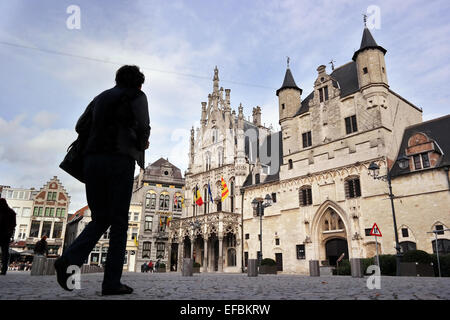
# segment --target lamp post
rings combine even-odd
[[[437,233],[442,233],[442,234],[446,231],[450,231],[450,229],[444,229],[442,230],[434,230],[430,232],[426,232],[429,233],[434,233],[435,237],[435,247],[437,258],[438,267],[439,277],[441,277],[441,272],[439,256],[438,239],[437,235],[439,234]]]
[[[264,213],[264,209],[267,207],[271,206],[272,202],[272,198],[268,193],[263,200],[263,198],[257,198],[253,199],[252,204],[253,209],[255,209],[260,218],[260,250],[258,259],[259,263],[261,263],[263,255],[262,246],[262,217]]]
[[[379,176],[379,172],[380,168],[375,162],[371,162],[369,166],[369,173],[374,179],[386,181],[388,182],[389,194],[390,199],[393,218],[394,230],[395,239],[396,247],[395,245],[396,253],[396,276],[400,276],[400,264],[402,255],[401,252],[401,248],[399,243],[395,211],[394,202],[394,196],[392,192],[391,176],[391,172],[387,168],[387,174],[383,176]],[[403,170],[409,166],[409,160],[410,159],[403,155],[398,158],[394,164],[398,163],[399,167]]]

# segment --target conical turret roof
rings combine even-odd
[[[299,90],[301,95],[302,90],[296,84],[292,74],[289,67],[288,67],[286,71],[283,83],[281,88],[276,91],[276,95],[278,96],[281,91],[289,88]]]
[[[364,29],[360,47],[360,49],[355,52],[352,58],[352,60],[356,61],[356,58],[359,53],[367,49],[377,49],[381,51],[382,51],[384,55],[387,51],[387,50],[377,44],[370,31],[366,26]]]

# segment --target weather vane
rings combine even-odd
[[[334,62],[335,62],[332,58],[331,61],[328,63],[332,65],[331,66],[332,70],[334,70]]]
[[[290,59],[287,55],[287,68],[289,68]]]
[[[365,14],[363,14],[364,26],[367,27],[367,15]]]

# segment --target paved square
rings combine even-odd
[[[353,278],[349,276],[333,276],[313,277],[297,275],[260,275],[256,277],[249,277],[245,274],[196,274],[192,277],[184,277],[179,273],[123,273],[122,282],[134,288],[134,294],[126,296],[114,296],[102,297],[100,293],[103,274],[81,274],[81,289],[68,292],[60,288],[56,281],[56,276],[30,276],[29,272],[19,272],[15,271],[0,277],[0,300],[10,300],[35,299],[39,300],[54,299],[58,300],[75,299],[89,300],[98,299],[169,300],[320,300],[333,300],[337,299],[354,300],[443,300],[450,300],[450,278],[400,277],[381,277],[381,289],[369,290],[366,285],[367,278]]]

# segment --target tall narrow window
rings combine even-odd
[[[234,205],[235,195],[235,190],[234,181],[231,181],[230,186],[230,200],[231,208],[231,212],[234,212],[234,207],[235,203]]]
[[[151,252],[151,242],[150,242],[146,241],[148,242],[143,242],[143,245],[142,258],[150,258]]]
[[[288,164],[288,168],[289,170],[293,169],[293,163],[292,159],[289,159]]]
[[[302,134],[302,136],[303,148],[310,147],[312,145],[311,132],[312,131],[309,131]]]
[[[151,194],[147,193],[146,196],[145,202],[145,206],[146,208],[150,208],[151,198]]]
[[[164,210],[164,196],[162,193],[160,196],[159,206],[160,210]]]
[[[355,132],[359,131],[358,130],[357,126],[356,115],[353,115],[353,116],[345,118],[346,132],[348,134]]]
[[[361,196],[361,192],[359,176],[354,178],[350,178],[346,180],[345,185],[346,197],[349,198],[354,198],[359,197]]]
[[[329,99],[328,90],[328,86],[326,86],[324,87],[319,89],[319,98],[320,102],[323,102],[328,100]]]
[[[413,156],[415,169],[417,170],[422,168],[421,164],[420,155],[415,155]]]
[[[307,206],[312,204],[312,195],[311,186],[304,186],[300,188],[299,193],[299,202],[300,206]]]
[[[155,209],[156,207],[156,193],[152,193],[151,196],[150,203],[150,207],[151,209]]]
[[[423,168],[427,168],[430,167],[430,163],[428,153],[425,153],[421,154],[422,158]]]
[[[145,218],[144,231],[152,231],[152,229],[153,217],[151,216],[146,216]]]

